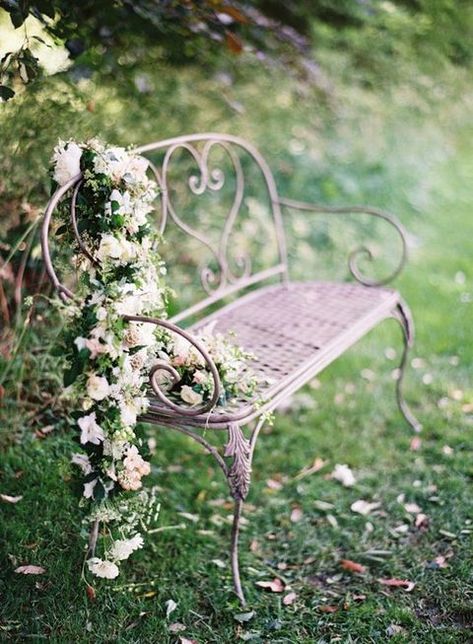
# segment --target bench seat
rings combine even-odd
[[[227,427],[229,422],[248,420],[261,412],[261,399],[265,408],[273,407],[282,398],[295,391],[341,354],[382,320],[391,316],[400,299],[398,293],[392,289],[368,287],[352,283],[322,282],[291,282],[285,285],[280,284],[268,286],[251,292],[204,318],[189,329],[194,332],[214,321],[214,332],[235,332],[235,341],[256,356],[251,365],[262,381],[257,394],[260,403],[245,398],[232,400],[228,405],[216,407],[212,412],[188,419],[188,425]],[[151,403],[145,419],[172,425],[172,415],[159,400],[150,396]]]

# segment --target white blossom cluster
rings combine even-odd
[[[53,179],[62,187],[82,173],[80,218],[88,224],[83,234],[94,261],[77,251],[75,262],[81,273],[80,286],[83,303],[69,306],[70,378],[66,391],[80,413],[76,420],[79,440],[84,451],[73,455],[72,461],[83,473],[83,497],[97,503],[101,509],[92,511],[89,520],[98,520],[110,526],[103,558],[93,557],[88,562],[88,569],[97,576],[112,579],[119,575],[119,564],[143,545],[143,538],[136,528],[136,508],[118,493],[140,491],[143,477],[150,473],[150,463],[142,456],[142,445],[136,433],[137,418],[146,411],[148,404],[147,392],[150,371],[157,360],[167,362],[182,376],[183,384],[168,394],[196,407],[213,396],[214,382],[203,357],[193,345],[179,335],[161,331],[152,323],[123,320],[126,315],[166,317],[165,267],[157,252],[159,238],[150,225],[149,219],[158,190],[156,183],[147,177],[148,161],[122,148],[105,146],[95,139],[85,144],[61,141],[55,149],[52,163]],[[207,326],[197,334],[200,339],[216,364],[226,395],[252,394],[256,380],[245,364],[250,355]],[[66,203],[64,221],[70,217]],[[166,386],[166,374],[163,370],[163,385]]]

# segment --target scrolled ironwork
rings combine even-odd
[[[355,214],[365,214],[376,217],[385,221],[395,229],[401,242],[401,256],[395,268],[386,277],[377,280],[369,278],[363,275],[359,267],[359,263],[362,257],[372,262],[375,259],[370,249],[365,246],[360,246],[352,251],[349,256],[348,263],[350,272],[355,279],[360,283],[369,287],[377,287],[385,285],[389,283],[397,277],[402,271],[407,261],[408,252],[407,249],[407,234],[404,228],[398,219],[393,215],[380,209],[369,206],[360,206],[332,207],[323,205],[315,204],[284,198],[280,198],[279,203],[284,206],[297,210],[317,213],[338,214],[344,215]]]
[[[177,370],[171,365],[163,360],[159,360],[152,368],[150,374],[150,383],[152,388],[159,400],[164,406],[163,413],[177,412],[184,417],[193,417],[202,415],[211,412],[216,406],[221,394],[222,388],[218,372],[214,362],[202,343],[196,338],[178,326],[168,321],[152,317],[126,315],[122,317],[127,321],[150,323],[163,328],[182,337],[192,345],[203,359],[206,367],[212,375],[214,388],[211,397],[206,403],[193,407],[186,407],[177,403],[169,398],[163,390],[158,379],[158,374],[161,370],[167,372],[171,377],[173,384],[177,384],[180,380],[180,376]]]
[[[230,423],[228,427],[228,441],[225,447],[224,457],[233,457],[233,460],[227,475],[230,490],[234,499],[239,500],[244,500],[248,494],[251,477],[251,448],[250,441],[245,437],[241,428],[237,423]]]

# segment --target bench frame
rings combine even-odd
[[[249,492],[253,457],[257,439],[269,412],[331,362],[382,320],[377,320],[347,335],[343,346],[335,346],[316,364],[313,373],[299,373],[288,386],[243,415],[219,413],[215,418],[211,416],[221,389],[217,370],[210,356],[199,341],[179,324],[231,295],[276,277],[290,289],[285,234],[283,228],[282,208],[316,214],[344,215],[365,214],[385,221],[395,229],[401,244],[401,254],[397,265],[390,275],[378,281],[366,278],[358,267],[360,258],[375,259],[367,247],[358,247],[349,256],[349,269],[356,281],[370,288],[384,286],[401,272],[407,260],[406,233],[402,225],[393,215],[376,208],[365,206],[331,207],[279,197],[273,175],[267,163],[257,149],[242,138],[227,134],[204,133],[183,136],[156,142],[136,148],[137,154],[160,152],[164,155],[160,168],[150,162],[150,168],[161,191],[161,211],[160,232],[164,232],[168,219],[204,245],[211,253],[218,270],[205,266],[200,273],[201,283],[207,294],[205,298],[168,320],[138,316],[125,316],[126,320],[149,322],[172,331],[188,340],[202,356],[213,377],[215,386],[212,400],[197,408],[184,407],[168,399],[159,385],[158,372],[170,368],[158,363],[150,373],[150,383],[158,401],[139,420],[178,431],[198,442],[216,461],[226,478],[234,504],[230,551],[234,590],[242,605],[245,601],[240,578],[238,555],[238,542],[243,503]],[[236,276],[230,267],[228,244],[229,238],[244,198],[245,178],[240,153],[249,155],[260,171],[266,187],[275,231],[279,257],[276,265],[255,273],[251,272],[251,259],[245,256],[233,259],[242,272]],[[214,246],[204,235],[188,226],[179,216],[174,208],[168,177],[173,154],[177,151],[189,154],[199,171],[188,180],[188,188],[196,197],[206,191],[219,192],[225,183],[225,173],[213,164],[210,154],[215,147],[225,153],[233,169],[235,188],[232,204],[225,220],[218,247]],[[406,404],[403,394],[403,380],[409,352],[414,340],[414,326],[409,308],[396,291],[392,291],[392,304],[381,319],[394,318],[402,328],[403,348],[396,385],[396,397],[400,410],[408,424],[417,432],[421,426]],[[41,236],[42,249],[46,269],[52,283],[64,302],[75,296],[58,278],[51,260],[48,237],[52,213],[69,189],[74,189],[71,210],[71,223],[80,248],[87,254],[78,232],[75,209],[75,202],[81,182],[80,174],[55,192],[46,207]],[[223,453],[206,439],[202,428],[226,431],[227,439]],[[89,542],[89,555],[94,552],[98,526],[93,524]],[[228,306],[238,306],[240,298]]]

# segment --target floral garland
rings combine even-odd
[[[73,261],[78,273],[77,293],[81,303],[73,302],[66,307],[65,346],[67,367],[64,374],[65,394],[76,410],[71,413],[82,450],[73,455],[72,461],[82,471],[82,503],[90,506],[86,521],[91,524],[87,567],[95,576],[113,579],[119,574],[119,564],[144,544],[142,535],[159,512],[156,489],[142,489],[142,478],[150,473],[146,443],[140,435],[136,420],[148,407],[149,374],[154,365],[163,360],[179,373],[180,383],[162,381],[168,396],[191,407],[209,401],[214,394],[214,381],[201,356],[186,339],[153,324],[124,320],[127,315],[165,318],[169,289],[165,283],[166,268],[157,250],[161,241],[150,219],[159,186],[147,177],[148,161],[124,148],[107,146],[96,139],[86,143],[60,142],[54,152],[51,171],[54,184],[62,186],[82,172],[82,183],[60,204],[58,235],[64,246],[73,249]],[[215,363],[223,389],[219,405],[236,395],[253,395],[258,381],[245,362],[252,356],[208,326],[198,337]],[[80,244],[70,226],[71,199],[75,200],[76,224],[81,240]],[[94,556],[99,524],[105,526],[100,532],[103,557]]]

